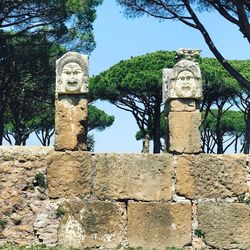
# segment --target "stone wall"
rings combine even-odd
[[[23,245],[40,244],[51,246],[57,245],[65,247],[121,248],[131,246],[146,249],[155,248],[162,249],[173,246],[189,249],[250,249],[250,223],[249,174],[249,163],[250,157],[245,155],[180,155],[162,154],[158,155],[146,154],[99,154],[84,152],[57,152],[51,147],[0,147],[0,246],[10,242]],[[47,183],[42,182],[43,175]]]

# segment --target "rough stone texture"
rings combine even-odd
[[[135,247],[141,246],[145,249],[155,248],[160,249],[173,246],[180,247],[191,244],[191,228],[196,228],[205,232],[205,240],[192,237],[192,245],[199,249],[204,246],[204,240],[207,245],[204,249],[250,249],[250,206],[244,203],[238,203],[238,196],[246,192],[250,182],[249,155],[191,155],[173,156],[169,154],[154,155],[132,154],[94,154],[78,151],[58,152],[49,147],[0,147],[0,246],[9,243],[16,243],[22,245],[31,245],[44,244],[52,247],[59,243],[64,247],[85,247],[105,249],[130,246]],[[44,187],[39,186],[35,176],[41,172],[48,182],[49,191]],[[128,216],[126,209],[126,203],[121,202],[122,199],[134,199],[128,203]],[[63,218],[58,218],[59,211],[65,212]],[[172,197],[178,203],[166,203]],[[192,208],[190,201],[184,198],[195,199]],[[250,193],[246,193],[244,199],[246,203]],[[97,198],[105,199],[110,201],[96,201]],[[62,199],[49,199],[49,193],[51,198],[57,198],[62,197]],[[221,203],[211,203],[217,199]],[[173,165],[175,166],[176,175],[174,174]],[[148,202],[138,202],[139,199]],[[176,194],[173,193],[176,188]]]
[[[201,120],[201,115],[199,111],[195,112],[169,112],[168,120],[169,124],[169,148],[170,152],[185,153],[199,153],[201,150],[201,146],[200,133],[199,128]]]
[[[48,200],[49,201],[45,202],[40,210],[40,213],[37,214],[34,222],[33,229],[34,227],[34,232],[40,242],[47,246],[53,246],[57,245],[58,241],[58,235],[59,221],[56,215],[56,211],[57,211],[59,205]]]
[[[170,200],[171,198],[173,186],[173,171],[172,156],[167,154],[158,155],[142,154],[96,154],[96,174],[94,186],[94,194],[100,199],[131,199],[151,201]]]
[[[48,178],[49,198],[60,198],[75,197],[84,198],[89,196],[91,188],[91,154],[87,152],[74,152],[68,151],[66,152],[55,152],[48,157],[48,164],[49,162],[48,171]]]
[[[78,248],[85,247],[95,247],[112,248],[124,245],[126,243],[125,238],[126,216],[125,203],[97,202],[67,201],[59,208],[65,213],[60,223],[59,236],[59,245],[63,247],[74,247]]]
[[[46,156],[52,152],[52,148],[46,147],[0,147],[0,219],[1,223],[0,230],[0,246],[8,242],[24,245],[39,244],[43,244],[43,239],[40,242],[34,230],[33,225],[37,215],[42,212],[46,203],[48,202],[47,188],[39,187],[35,181],[35,176],[39,173],[43,173],[46,179],[46,169],[47,165]],[[45,242],[48,238],[44,237]],[[48,225],[51,222],[47,221]]]
[[[191,221],[192,213],[191,204],[167,203],[169,204],[151,203],[129,203],[128,210],[128,242],[131,247],[142,247],[146,249],[156,248],[159,249],[163,249],[174,246],[177,247],[183,247],[191,242]]]
[[[183,196],[190,198],[220,198],[238,195],[244,192],[247,192],[246,180],[247,182],[246,155],[213,155],[201,154],[199,155],[191,155],[179,156],[177,159],[177,168],[176,172],[177,182],[177,194]]]
[[[246,204],[242,204],[238,203],[230,204],[208,203],[198,205],[198,223],[199,227],[205,234],[204,240],[206,244],[213,247],[217,249],[250,249],[250,239],[249,235],[250,231],[250,206]]]
[[[169,111],[176,112],[181,112],[185,111],[189,112],[196,111],[198,108],[198,102],[192,99],[172,99],[174,100],[170,100],[169,105]]]
[[[176,57],[177,61],[184,59],[189,60],[196,62],[200,62],[199,61],[201,51],[202,50],[198,49],[182,48],[176,50]]]
[[[86,150],[87,146],[86,145],[87,123],[88,107],[88,102],[85,95],[80,94],[78,95],[59,95],[55,103],[55,150],[63,151],[66,150]]]

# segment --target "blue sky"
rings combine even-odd
[[[121,60],[127,59],[133,56],[141,55],[159,50],[175,50],[179,48],[197,48],[202,50],[201,57],[213,57],[199,32],[184,25],[176,21],[169,21],[161,22],[151,17],[145,17],[134,19],[127,19],[123,16],[121,7],[116,4],[114,0],[104,0],[104,4],[97,8],[97,18],[94,24],[94,32],[97,45],[90,58],[90,75],[96,75]],[[137,126],[133,117],[129,112],[123,111],[106,102],[97,101],[95,105],[109,114],[115,116],[115,122],[111,127],[101,132],[93,132],[96,141],[95,148],[95,152],[122,152],[131,153],[129,152],[140,153],[142,146],[142,141],[135,141],[135,134],[138,130]],[[201,13],[201,17],[210,33],[216,45],[227,59],[250,59],[250,49],[249,44],[242,36],[235,26],[231,25],[218,15],[211,13]]]

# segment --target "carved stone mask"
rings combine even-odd
[[[187,70],[184,70],[178,74],[175,85],[175,89],[177,96],[186,98],[195,96],[196,94],[197,89],[197,85],[195,77],[193,73]]]
[[[88,57],[77,52],[68,52],[65,54],[60,58],[56,61],[56,93],[59,94],[77,94],[88,93]]]
[[[195,99],[199,100],[202,98],[202,94],[201,75],[200,69],[198,64],[192,61],[185,60],[181,60],[171,69],[163,69],[163,80],[162,78],[163,86],[163,102],[173,99],[184,98]]]
[[[61,82],[66,91],[73,92],[81,91],[79,90],[81,89],[83,82],[83,78],[84,74],[82,69],[79,64],[78,64],[74,62],[69,62],[71,63],[68,63],[63,67],[61,77]]]

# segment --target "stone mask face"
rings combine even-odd
[[[175,89],[177,96],[182,97],[189,98],[187,97],[192,97],[196,95],[197,87],[197,83],[195,77],[192,72],[186,70],[181,72],[180,72],[177,77],[175,85]]]
[[[61,77],[61,82],[66,91],[71,92],[79,92],[83,84],[83,78],[84,74],[82,69],[78,64],[74,62],[69,62],[71,63],[68,63],[63,67]]]

